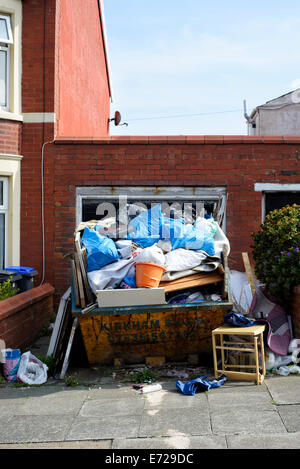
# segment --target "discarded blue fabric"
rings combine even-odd
[[[243,315],[239,313],[229,312],[224,316],[224,320],[225,324],[230,326],[237,327],[248,327],[260,324],[258,322],[252,319],[248,318]]]
[[[82,238],[82,242],[87,252],[87,264],[88,262],[87,272],[98,270],[105,266],[118,260],[119,256],[116,246],[113,240],[107,237],[102,235],[96,231],[87,227],[86,227],[83,234]]]
[[[220,377],[211,381],[207,380],[206,377],[197,378],[185,383],[184,383],[179,380],[176,381],[176,386],[183,394],[188,395],[195,395],[196,392],[204,392],[212,388],[216,388],[221,386],[227,381],[227,377],[225,375],[221,375]]]

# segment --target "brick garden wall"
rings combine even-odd
[[[0,339],[4,341],[7,348],[20,348],[22,352],[25,352],[27,347],[31,345],[37,337],[40,331],[44,325],[49,325],[49,319],[53,312],[53,300],[54,288],[49,284],[45,284],[41,286],[16,295],[0,302]]]

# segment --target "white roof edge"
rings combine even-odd
[[[111,102],[113,102],[113,96],[111,80],[111,71],[109,58],[107,44],[107,40],[106,27],[105,20],[104,7],[103,0],[98,0],[99,7],[100,11],[100,18],[102,30],[103,43],[104,47],[105,58],[106,62],[107,74],[109,90]]]

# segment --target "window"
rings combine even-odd
[[[119,219],[121,207],[125,205],[127,208],[128,215],[138,215],[139,211],[136,211],[138,205],[148,208],[158,203],[162,203],[162,211],[168,216],[176,218],[176,214],[183,215],[188,223],[195,221],[195,217],[200,216],[205,212],[212,213],[218,212],[217,220],[225,233],[225,226],[226,188],[222,187],[141,187],[137,186],[127,187],[113,187],[103,186],[101,187],[77,187],[76,194],[77,203],[76,218],[77,225],[82,221],[97,220],[108,217],[111,204],[115,207],[114,213]],[[132,204],[131,209],[128,207]]]
[[[13,44],[13,40],[12,33],[10,17],[5,15],[0,15],[0,107],[7,109],[9,108],[9,92],[10,70],[10,45]]]
[[[268,213],[276,209],[280,209],[287,205],[291,205],[296,204],[300,205],[300,184],[290,184],[268,183],[255,183],[255,191],[262,192],[262,223],[264,223],[265,218]]]
[[[8,178],[4,177],[0,177],[0,269],[2,269],[6,266],[7,262],[8,242]]]

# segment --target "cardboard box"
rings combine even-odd
[[[99,308],[110,307],[134,306],[157,305],[161,305],[166,304],[165,293],[164,288],[135,288],[131,289],[115,289],[97,290],[97,299]]]

